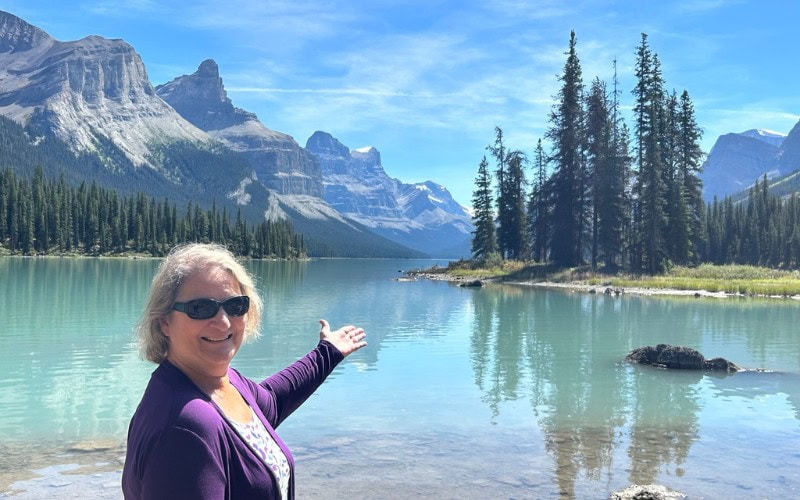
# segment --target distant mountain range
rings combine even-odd
[[[253,223],[266,218],[289,218],[297,231],[304,233],[311,254],[338,256],[462,257],[469,254],[468,242],[472,226],[468,211],[455,202],[444,187],[434,183],[409,184],[387,177],[376,149],[351,152],[328,134],[316,132],[304,149],[289,135],[268,129],[255,114],[235,107],[226,94],[217,64],[212,60],[203,61],[196,72],[155,87],[149,82],[142,59],[126,41],[92,36],[73,42],[60,42],[16,16],[0,11],[0,115],[18,124],[0,123],[16,149],[0,151],[0,158],[13,168],[31,171],[30,157],[47,161],[45,172],[61,172],[74,183],[87,178],[123,192],[140,190],[154,196],[209,205],[213,201],[240,209]],[[340,146],[340,160],[348,164],[340,174],[330,170],[329,151],[321,149],[323,134]]]
[[[444,186],[431,182],[407,184],[388,176],[382,167],[380,151],[373,147],[364,147],[352,151],[328,133],[317,131],[307,140],[306,149],[317,157],[321,165],[324,182],[324,199],[335,209],[350,219],[369,227],[379,234],[389,239],[434,255],[470,255],[471,232],[473,228],[470,215],[466,209],[455,202]]]
[[[705,200],[710,202],[716,196],[719,200],[729,195],[744,196],[744,191],[766,175],[770,182],[770,190],[777,194],[786,194],[800,190],[800,181],[797,177],[800,169],[800,122],[786,135],[762,129],[749,130],[741,133],[731,133],[720,136],[715,143],[704,163],[701,178],[703,180]]]

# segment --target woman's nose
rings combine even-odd
[[[211,324],[217,326],[221,329],[226,329],[230,328],[231,324],[230,318],[224,308],[220,306],[219,310],[215,316],[211,318]]]

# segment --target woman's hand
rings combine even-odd
[[[346,357],[350,354],[367,345],[364,339],[367,336],[363,329],[351,325],[345,326],[332,332],[329,325],[325,319],[319,320],[321,326],[320,335],[320,340],[326,340],[332,344]]]

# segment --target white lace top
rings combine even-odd
[[[279,485],[282,499],[287,499],[290,475],[290,467],[286,456],[269,433],[263,423],[256,416],[251,407],[251,421],[244,424],[229,420],[237,432],[273,474]]]

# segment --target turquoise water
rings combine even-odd
[[[786,299],[709,299],[595,295],[521,286],[490,286],[472,290],[437,281],[397,281],[401,270],[430,266],[432,261],[320,260],[307,262],[249,262],[266,302],[262,338],[243,347],[233,364],[246,375],[259,380],[291,362],[315,345],[320,317],[337,326],[350,322],[367,329],[369,345],[340,365],[320,390],[278,430],[296,455],[298,498],[602,498],[632,483],[661,483],[696,498],[782,498],[799,496],[800,480],[800,303]],[[0,273],[0,498],[119,498],[119,474],[128,422],[154,366],[139,359],[132,333],[157,260],[1,258]],[[744,367],[771,371],[723,376],[635,367],[621,361],[632,348],[660,343],[684,344],[710,357],[722,356]]]

